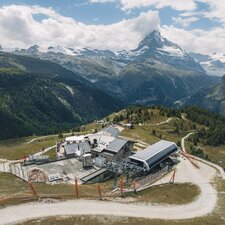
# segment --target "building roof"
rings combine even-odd
[[[109,127],[105,128],[102,130],[104,134],[106,132],[107,133],[113,137],[118,137],[118,136],[120,132],[117,128],[113,127]]]
[[[105,149],[105,150],[110,151],[115,153],[119,152],[122,147],[129,141],[125,140],[122,139],[117,138],[113,140]]]
[[[98,152],[102,152],[115,138],[111,136],[103,135],[98,135],[100,136],[93,136],[95,137],[97,141],[97,148],[96,146],[93,150]],[[93,137],[91,138],[91,142],[93,142]],[[96,137],[97,137],[99,138],[97,139]]]
[[[87,136],[81,135],[79,136],[74,136],[66,137],[65,140],[68,141],[75,141],[76,142],[85,141],[85,137]]]
[[[67,155],[69,154],[73,154],[77,153],[79,155],[91,152],[91,148],[88,142],[84,142],[80,143],[77,143],[65,145],[65,151]]]
[[[176,144],[173,142],[162,140],[158,142],[152,145],[151,145],[145,149],[141,151],[140,151],[135,154],[131,156],[130,157],[130,158],[142,161],[147,161],[151,158],[164,151],[169,149],[173,149],[177,148]]]

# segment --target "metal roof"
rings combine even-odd
[[[67,144],[69,145],[65,145],[64,147],[66,154],[74,154],[76,150],[76,144]]]
[[[118,136],[120,132],[117,128],[113,127],[106,127],[108,128],[104,128],[102,131],[107,133],[111,135],[113,137],[117,137]]]
[[[64,146],[66,154],[73,154],[79,151],[83,153],[87,153],[91,152],[91,148],[88,142],[84,142],[80,143],[77,143],[65,145],[65,148]]]
[[[99,138],[97,140],[97,145],[98,143],[97,148],[96,146],[93,150],[97,151],[98,152],[102,152],[115,138],[111,136],[103,135],[99,135]],[[93,139],[90,141],[93,142]]]
[[[106,172],[107,170],[105,168],[101,168],[103,169],[100,169],[96,171],[92,172],[94,173],[89,174],[86,176],[80,179],[84,182],[86,182],[92,179],[93,179],[98,176]]]
[[[116,138],[116,139],[113,140],[105,149],[105,150],[117,153],[128,141],[126,140]]]
[[[166,150],[170,148],[173,149],[177,148],[176,144],[173,142],[162,140],[150,146],[143,150],[138,152],[130,157],[130,158],[142,161],[146,161],[160,153],[165,151]]]

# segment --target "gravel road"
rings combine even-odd
[[[133,204],[127,204],[112,202],[92,200],[72,200],[63,202],[51,203],[32,203],[15,206],[11,206],[6,208],[0,209],[0,224],[13,224],[35,218],[41,217],[65,215],[100,215],[108,215],[132,217],[137,217],[155,219],[164,219],[168,220],[173,219],[184,219],[200,217],[212,212],[216,206],[217,198],[217,192],[210,183],[212,179],[216,174],[216,170],[211,167],[199,162],[200,169],[195,168],[189,161],[181,158],[181,162],[178,164],[177,171],[177,175],[174,182],[192,182],[199,186],[201,193],[196,200],[188,204],[176,206],[177,205],[173,205],[143,204],[139,203]],[[164,180],[168,182],[165,176]]]

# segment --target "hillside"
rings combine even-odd
[[[186,104],[191,105],[195,105],[203,107],[208,109],[214,112],[219,113],[225,115],[225,77],[224,75],[220,83],[202,91],[197,93],[191,97],[186,100]]]
[[[86,80],[54,63],[30,57],[16,55],[5,53],[0,53],[0,104],[1,124],[0,139],[24,136],[35,134],[43,134],[54,133],[80,125],[101,117],[119,108],[120,104],[106,94],[96,89]]]
[[[225,117],[197,107],[187,107],[180,109],[171,108],[160,106],[154,107],[133,106],[115,113],[107,117],[109,119],[115,123],[123,124],[130,123],[134,123],[134,129],[124,129],[121,134],[122,135],[151,144],[152,144],[162,139],[173,141],[179,146],[181,145],[181,139],[190,133],[193,133],[186,141],[185,147],[188,152],[199,157],[209,160],[218,164],[225,168]],[[137,149],[141,148],[141,146],[137,144]]]

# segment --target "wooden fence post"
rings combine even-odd
[[[97,184],[97,188],[100,199],[102,198],[102,196],[100,184]]]
[[[75,178],[75,190],[77,200],[79,196],[78,189],[78,180],[76,176]]]
[[[124,179],[120,178],[120,193],[122,197],[123,195],[123,180]]]

